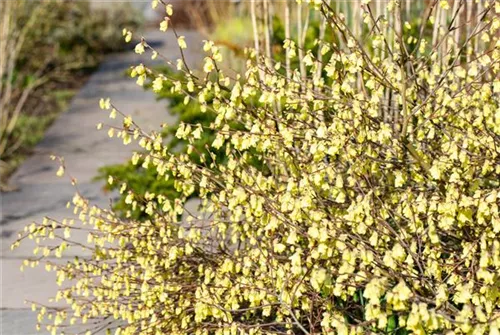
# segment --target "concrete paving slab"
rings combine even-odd
[[[0,334],[5,335],[46,335],[51,334],[46,331],[42,331],[38,332],[36,329],[37,319],[37,314],[29,309],[17,309],[13,310],[0,310]]]
[[[2,298],[0,302],[0,309],[23,309],[30,308],[31,304],[26,304],[26,301],[35,301],[44,304],[48,304],[52,306],[62,306],[62,304],[51,304],[48,300],[56,294],[58,286],[55,281],[55,273],[45,271],[43,266],[32,268],[26,268],[23,272],[19,271],[24,259],[19,258],[17,259],[1,259],[0,262],[2,278],[1,279],[1,288]]]
[[[45,326],[41,326],[40,332],[36,330],[37,320],[37,313],[32,311],[29,309],[16,309],[12,310],[0,310],[0,335],[49,335],[50,333],[45,328]],[[88,328],[80,325],[81,326],[75,326],[67,330],[66,334],[84,334]],[[94,335],[105,335],[105,330],[91,333]]]

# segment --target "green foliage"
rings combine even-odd
[[[2,115],[0,130],[0,185],[23,159],[42,136],[45,129],[59,112],[63,110],[72,95],[67,93],[82,86],[86,79],[87,74],[95,68],[107,53],[122,50],[125,43],[121,40],[122,26],[137,27],[140,22],[138,13],[130,6],[121,4],[119,8],[112,10],[90,8],[90,2],[56,1],[26,1],[22,0],[10,6],[4,5],[3,9],[13,11],[9,14],[3,13],[12,17],[11,26],[11,33],[7,32],[6,53],[9,57],[1,66],[8,66],[2,70],[3,88],[0,92]]]
[[[220,24],[216,26],[214,31],[211,34],[211,38],[216,41],[226,41],[237,44],[240,46],[249,45],[253,44],[253,37],[252,30],[248,28],[252,26],[251,20],[247,17],[230,17],[224,24]]]
[[[113,51],[122,50],[125,44],[121,39],[122,27],[137,27],[140,22],[139,15],[131,6],[126,4],[107,9],[91,8],[91,3],[80,1],[76,2],[64,1],[45,1],[42,11],[43,20],[38,20],[28,32],[24,40],[18,62],[18,68],[25,76],[33,75],[45,66],[47,71],[67,68],[71,70],[78,70],[95,67],[105,54]],[[33,0],[34,5],[25,7],[23,14],[18,18],[18,23],[21,28],[30,18],[31,13],[38,2]],[[32,50],[38,50],[37,55],[33,58]]]
[[[25,114],[21,114],[13,132],[13,136],[19,139],[25,149],[34,147],[43,137],[44,132],[46,128],[50,125],[55,118],[57,114],[47,114],[39,116],[33,116]]]

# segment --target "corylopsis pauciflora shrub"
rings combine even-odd
[[[121,188],[131,209],[141,208],[148,218],[140,221],[119,218],[111,211],[93,206],[78,193],[71,202],[80,222],[49,220],[27,227],[26,235],[40,242],[35,254],[60,256],[66,248],[78,246],[70,240],[73,228],[89,229],[87,247],[92,255],[61,265],[48,263],[47,268],[57,272],[59,284],[69,280],[55,298],[68,301],[68,310],[40,309],[40,319],[48,315],[54,332],[75,323],[117,319],[119,324],[105,323],[115,334],[366,334],[370,333],[413,334],[500,334],[500,239],[499,194],[500,160],[499,1],[484,1],[472,7],[459,1],[431,1],[418,27],[404,20],[401,1],[388,1],[385,16],[375,16],[371,1],[359,2],[365,39],[354,33],[327,0],[303,1],[308,9],[322,14],[325,29],[338,36],[334,42],[317,41],[319,51],[300,50],[292,38],[283,44],[289,58],[300,57],[300,67],[287,69],[254,50],[249,50],[246,73],[234,76],[221,70],[222,57],[219,47],[208,40],[204,45],[205,58],[202,73],[193,72],[183,57],[171,65],[185,74],[183,81],[176,79],[172,88],[217,114],[209,129],[217,134],[212,144],[199,152],[200,162],[193,162],[187,154],[175,155],[166,148],[159,132],[147,133],[108,100],[102,100],[101,107],[123,118],[123,128],[108,130],[110,136],[122,139],[125,145],[136,140],[146,152],[134,155],[133,160],[155,168],[160,176],[174,178],[179,197],[171,202],[162,193],[138,195],[124,183]],[[171,79],[139,64],[131,70],[139,85],[151,81],[154,91]],[[180,123],[176,136],[194,143],[205,130],[201,125]],[[173,9],[160,1],[167,11],[160,30],[174,30],[181,51],[186,48],[186,40],[168,23]],[[196,189],[202,204],[198,214],[186,212],[183,204]],[[136,52],[160,56],[144,39],[135,48]],[[212,149],[224,150],[228,161],[221,165],[211,158]],[[43,248],[43,239],[62,239],[57,248]],[[265,169],[248,163],[257,158]],[[26,262],[27,266],[38,264],[38,259]],[[124,36],[130,41],[131,33],[124,30]],[[205,104],[210,94],[213,104]],[[238,131],[229,123],[241,125]]]

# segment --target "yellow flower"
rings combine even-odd
[[[204,72],[209,73],[214,70],[214,65],[213,61],[210,57],[206,57],[205,59],[203,68]]]
[[[187,47],[185,40],[185,36],[179,36],[178,39],[178,44],[181,49],[186,49]]]
[[[135,49],[135,53],[139,54],[143,54],[145,51],[145,49],[143,43],[141,42],[136,45],[134,51]]]
[[[57,171],[56,174],[58,177],[62,177],[64,174],[65,170],[63,166],[60,166]]]
[[[158,76],[153,82],[153,83],[152,87],[154,92],[160,92],[162,90],[163,86],[164,79],[160,76]]]
[[[172,16],[173,14],[173,6],[170,4],[169,3],[166,7],[166,12],[168,16]]]
[[[160,26],[160,31],[166,32],[168,29],[169,18],[167,16],[165,19],[161,21]]]

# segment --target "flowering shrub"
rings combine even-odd
[[[173,87],[175,82],[183,79],[183,74],[174,72],[170,67],[161,66],[155,69],[155,73],[169,76],[170,80],[162,83],[162,89],[156,89],[155,93],[158,99],[166,99],[169,112],[178,118],[178,122],[164,128],[161,135],[167,138],[165,145],[179,153],[187,153],[188,141],[175,137],[179,122],[191,124],[201,124],[205,129],[200,138],[191,143],[196,150],[190,154],[190,159],[199,164],[198,152],[204,151],[207,144],[211,144],[215,138],[214,131],[208,129],[209,125],[214,121],[216,116],[213,110],[213,95],[206,98],[204,111],[201,110],[199,101],[192,99],[186,104],[184,103],[185,93],[176,91]],[[109,175],[113,176],[115,182],[111,184],[106,183],[103,188],[108,191],[119,190],[123,182],[127,183],[128,187],[134,190],[136,196],[144,196],[147,192],[160,193],[172,200],[178,197],[178,193],[175,189],[174,179],[159,176],[154,166],[142,167],[143,161],[129,161],[125,163],[102,167],[99,171],[98,180],[106,181]],[[248,30],[249,21],[239,17],[230,22],[226,22],[217,27],[211,35],[215,45],[220,46],[219,50],[224,58],[224,65],[234,70],[243,67],[245,62],[243,51],[251,39],[252,32]],[[275,50],[274,61],[285,61],[285,55],[281,49],[286,38],[283,23],[278,17],[274,17],[272,29],[273,38],[271,47]],[[113,209],[118,213],[141,220],[144,216],[143,209],[139,207],[131,211],[129,206],[125,202],[127,194],[122,194],[114,203]],[[314,21],[309,23],[309,28],[304,38],[304,46],[316,52],[318,47],[315,42],[319,34],[319,22]],[[216,155],[218,164],[225,164],[227,161],[222,150],[210,150]],[[292,67],[297,67],[299,60],[295,59],[292,63]],[[235,25],[244,30],[235,34]],[[145,85],[145,89],[152,90],[152,83]],[[326,38],[333,39],[330,31]],[[197,189],[191,196],[197,197]],[[234,41],[239,41],[241,45],[237,45]],[[197,94],[198,88],[191,94]],[[232,128],[238,125],[232,124]],[[210,161],[212,157],[207,157]]]
[[[124,164],[117,164],[100,168],[97,179],[106,181],[104,188],[108,191],[120,189],[122,183],[127,183],[128,187],[134,190],[135,196],[143,196],[147,193],[162,193],[168,200],[173,200],[179,196],[173,178],[166,178],[162,175],[159,175],[154,166],[142,167],[144,162],[136,156]],[[208,110],[202,112],[198,101],[194,100],[184,103],[184,93],[174,91],[173,79],[171,82],[163,82],[162,90],[156,89],[156,96],[160,99],[168,99],[167,103],[169,112],[178,118],[180,123],[199,124],[207,128],[215,119],[215,112]],[[178,154],[187,154],[188,141],[175,137],[179,123],[163,127],[161,136],[168,139],[163,143],[169,150]],[[130,206],[125,202],[127,195],[122,193],[119,198],[114,204],[113,208],[117,213],[137,219],[148,217],[144,214],[143,207],[130,210]],[[191,144],[198,151],[203,151],[207,145],[211,144],[215,138],[214,132],[205,130],[200,138]],[[162,75],[181,80],[184,75],[174,72],[169,68],[162,67],[157,69]],[[218,163],[222,163],[224,158],[223,152],[214,150],[213,152],[217,158]],[[200,163],[198,154],[190,150],[189,158],[195,162]],[[109,175],[113,176],[114,182],[110,184],[106,182]],[[211,105],[213,100],[209,97],[205,103]],[[196,190],[191,197],[197,197]],[[152,89],[151,85],[147,85],[146,89]]]
[[[176,65],[185,74],[182,80],[173,79],[173,90],[199,102],[202,110],[211,108],[216,117],[210,125],[180,123],[175,136],[192,144],[206,131],[213,131],[216,139],[203,150],[190,145],[187,152],[178,154],[165,145],[161,132],[144,133],[130,116],[123,115],[123,129],[109,128],[109,136],[120,138],[126,145],[135,139],[147,152],[134,155],[134,161],[156,169],[158,175],[173,179],[179,197],[169,201],[164,194],[151,192],[139,197],[127,184],[119,185],[131,210],[140,208],[147,217],[141,220],[119,218],[114,212],[96,207],[77,193],[72,202],[81,222],[49,220],[27,227],[26,235],[41,242],[35,253],[60,256],[67,248],[79,246],[71,241],[72,228],[88,229],[89,258],[79,258],[63,265],[47,264],[49,269],[57,272],[59,284],[70,279],[70,284],[57,293],[56,299],[68,301],[69,310],[40,309],[40,319],[49,314],[54,331],[72,323],[115,319],[121,322],[107,324],[118,334],[314,334],[365,334],[369,333],[414,334],[497,334],[500,326],[500,228],[499,205],[500,85],[499,77],[500,45],[498,38],[500,2],[485,2],[463,24],[463,2],[434,1],[425,12],[418,39],[407,37],[412,25],[403,21],[400,1],[389,1],[387,8],[390,20],[373,16],[370,1],[363,1],[364,24],[370,29],[370,39],[362,43],[327,1],[317,0],[306,5],[321,12],[326,28],[339,36],[339,43],[318,40],[318,53],[301,49],[287,39],[283,45],[289,58],[299,57],[299,68],[286,68],[250,49],[245,75],[233,77],[221,70],[221,50],[208,40],[205,44],[204,74],[193,73],[182,57]],[[131,72],[140,85],[151,80],[156,91],[172,79],[138,64]],[[196,189],[202,202],[198,213],[188,212],[183,205]],[[100,106],[116,118],[118,106],[103,98]],[[228,158],[225,165],[209,159],[215,150],[223,150]],[[158,53],[143,40],[135,49],[137,53]],[[43,239],[63,239],[59,247],[43,248]],[[167,28],[172,10],[169,6],[162,28]],[[187,41],[175,31],[182,51]],[[191,152],[197,152],[199,161],[192,160]],[[25,265],[38,265],[34,259]]]

